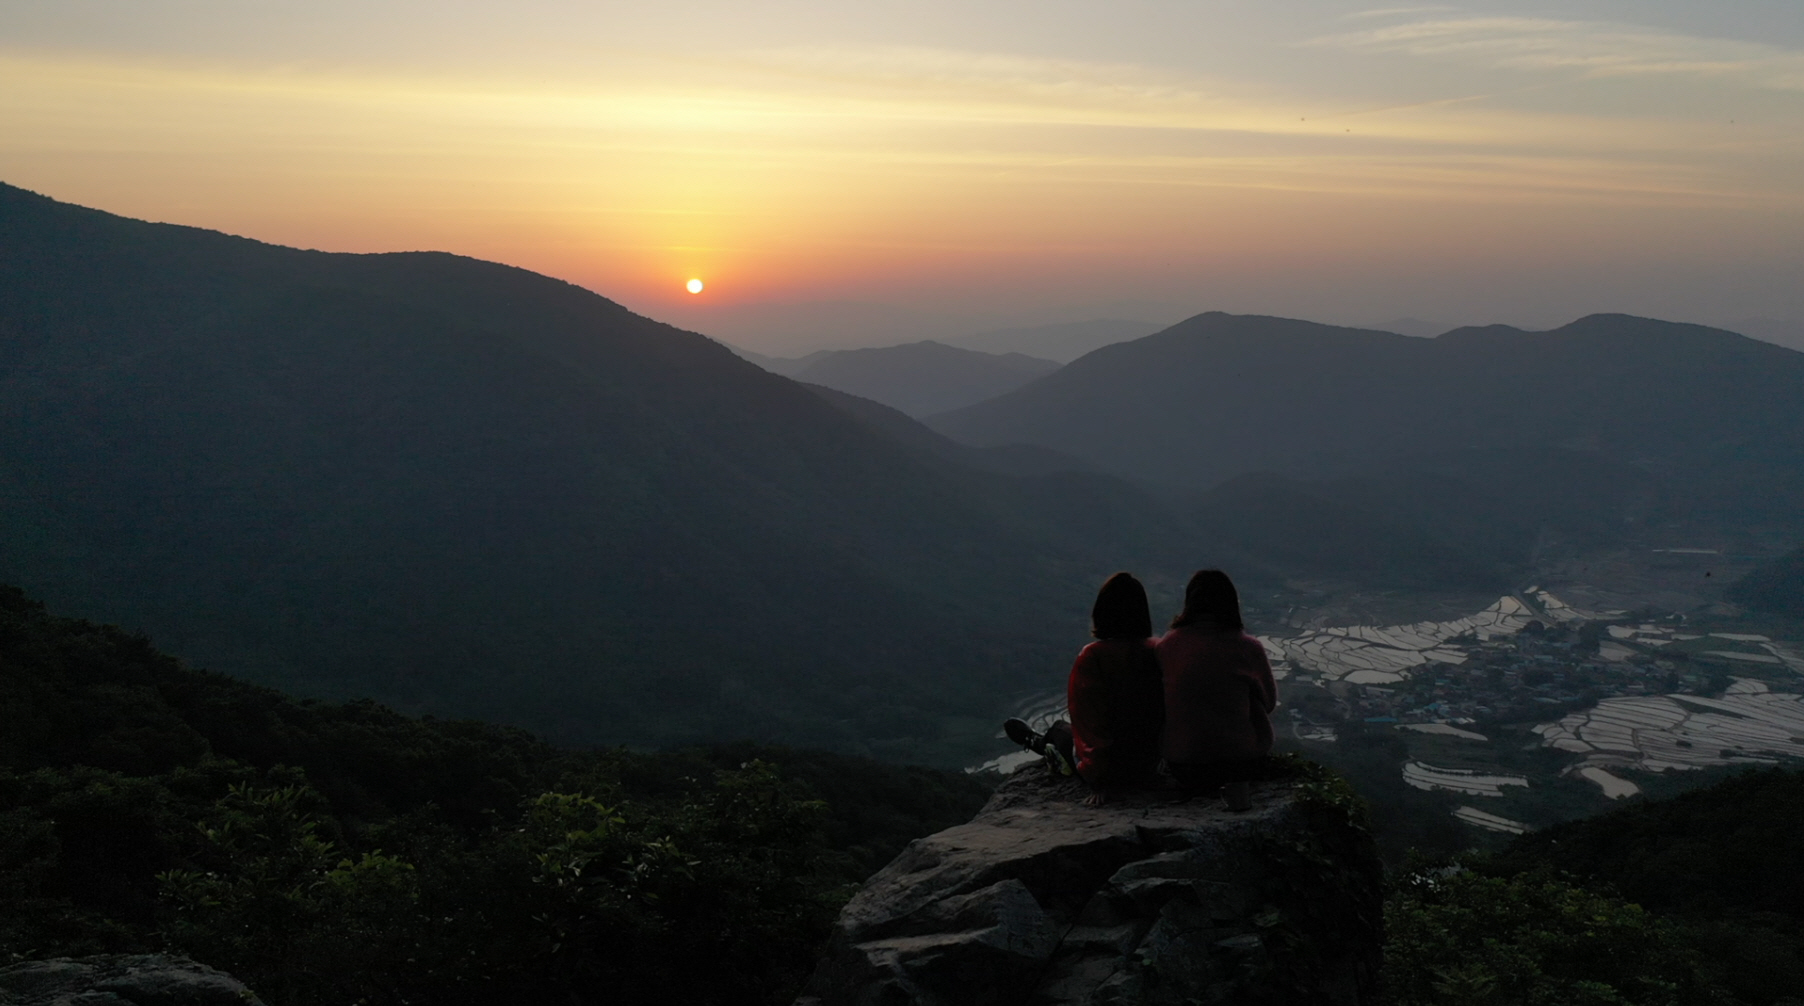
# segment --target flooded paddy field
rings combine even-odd
[[[1395,769],[1405,786],[1440,796],[1442,811],[1470,828],[1501,836],[1589,814],[1636,795],[1671,795],[1737,767],[1804,761],[1804,625],[1761,618],[1720,603],[1707,588],[1679,593],[1677,581],[1725,562],[1722,554],[1701,550],[1663,557],[1646,579],[1660,583],[1660,596],[1692,605],[1690,612],[1674,612],[1580,584],[1532,584],[1465,616],[1390,625],[1320,625],[1262,636],[1282,673],[1280,723],[1289,743],[1348,772],[1366,772],[1365,789],[1374,790],[1370,759],[1337,750],[1353,734],[1368,747],[1377,731],[1396,736]],[[1632,564],[1623,560],[1615,584],[1633,584]]]

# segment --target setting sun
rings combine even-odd
[[[699,294],[704,288],[703,282],[699,279],[692,278],[685,284],[687,291],[691,294]]]

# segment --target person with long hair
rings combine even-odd
[[[1187,585],[1183,609],[1154,648],[1163,681],[1164,714],[1162,754],[1170,772],[1186,793],[1210,794],[1225,787],[1229,804],[1239,810],[1248,806],[1246,782],[1258,775],[1273,744],[1270,716],[1276,704],[1275,684],[1264,646],[1245,632],[1237,590],[1227,574],[1217,569],[1204,569],[1194,574]]]
[[[1045,756],[1056,772],[1077,775],[1092,789],[1086,803],[1094,807],[1153,778],[1160,757],[1159,734],[1165,718],[1160,670],[1152,647],[1150,610],[1144,586],[1130,574],[1123,572],[1111,576],[1100,589],[1092,609],[1091,624],[1094,640],[1080,651],[1067,679],[1068,722],[1054,722],[1042,736],[1020,719],[1009,719],[1003,727],[1009,738]]]

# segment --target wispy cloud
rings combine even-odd
[[[1456,7],[1440,5],[1430,5],[1428,6],[1394,7],[1368,10],[1351,13],[1343,16],[1343,20],[1351,20],[1392,16],[1407,14],[1438,13],[1456,11]]]
[[[1314,39],[1311,44],[1366,51],[1403,53],[1419,57],[1463,60],[1501,68],[1534,71],[1570,71],[1591,77],[1668,74],[1702,75],[1728,79],[1744,85],[1787,90],[1804,90],[1804,52],[1754,42],[1680,34],[1624,24],[1521,17],[1465,17],[1412,20],[1383,27]]]
[[[920,47],[882,46],[788,48],[755,54],[752,60],[763,68],[804,79],[811,84],[833,84],[860,96],[912,94],[1081,107],[1187,107],[1192,109],[1240,104],[1224,98],[1209,82],[1192,76],[1161,72],[1133,64],[1038,57],[1006,53]]]

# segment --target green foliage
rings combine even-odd
[[[157,876],[166,902],[162,932],[174,946],[227,971],[261,976],[264,998],[283,1003],[333,1000],[396,979],[392,962],[406,949],[407,935],[417,926],[418,889],[412,866],[374,849],[350,858],[327,836],[323,802],[310,788],[294,785],[270,789],[235,783],[197,826],[199,841],[188,868],[164,871]]]
[[[1273,775],[1294,780],[1296,794],[1310,824],[1297,839],[1267,839],[1261,854],[1265,866],[1260,890],[1268,909],[1255,919],[1269,953],[1270,972],[1258,986],[1276,992],[1280,1003],[1303,1002],[1332,975],[1353,971],[1374,972],[1378,962],[1361,958],[1371,934],[1383,927],[1382,867],[1366,826],[1366,807],[1344,776],[1296,754],[1281,753],[1272,758]]]
[[[1804,770],[1774,769],[1743,771],[1714,786],[1660,801],[1638,802],[1596,817],[1547,828],[1517,840],[1501,857],[1500,868],[1525,869],[1545,863],[1587,880],[1607,883],[1634,900],[1657,910],[1693,914],[1719,914],[1728,910],[1804,913],[1804,877],[1795,866],[1804,859]]]
[[[1614,892],[1657,913],[1683,930],[1689,943],[1706,949],[1707,969],[1715,981],[1746,1003],[1767,1004],[1804,992],[1804,881],[1795,865],[1804,858],[1804,770],[1775,768],[1740,772],[1716,784],[1663,800],[1637,801],[1606,814],[1541,830],[1519,838],[1483,867],[1498,876],[1552,868],[1592,889]]]
[[[1471,858],[1463,869],[1413,862],[1402,871],[1387,906],[1387,973],[1395,1003],[1743,1003],[1758,1006],[1794,1002],[1804,986],[1804,886],[1794,865],[1804,856],[1804,771],[1769,769],[1737,773],[1710,786],[1664,800],[1638,800],[1605,814],[1530,832],[1493,855]]]
[[[1396,1006],[1681,1006],[1734,1002],[1704,975],[1699,955],[1678,929],[1632,903],[1602,895],[1543,874],[1496,877],[1452,868],[1405,875],[1386,905],[1386,979],[1391,1002]]]
[[[1454,803],[1444,794],[1416,789],[1405,784],[1398,767],[1410,758],[1407,742],[1389,728],[1370,728],[1356,721],[1341,725],[1339,741],[1332,745],[1311,745],[1306,753],[1348,780],[1370,809],[1367,821],[1385,863],[1393,869],[1402,863],[1410,849],[1427,849],[1447,856],[1466,849],[1468,840],[1465,828],[1449,815]]]
[[[660,813],[633,806],[613,806],[583,794],[547,793],[530,800],[519,827],[497,844],[496,857],[503,871],[525,879],[526,911],[542,935],[530,950],[562,987],[584,995],[653,1003],[664,995],[697,1002],[733,1001],[750,989],[792,989],[805,975],[840,901],[838,886],[820,875],[822,802],[806,799],[769,765],[754,762],[716,774],[712,784]]]
[[[916,836],[969,818],[987,792],[964,774],[891,766],[853,757],[742,744],[651,753],[559,750],[520,732],[472,723],[409,719],[370,703],[297,703],[273,691],[186,669],[132,635],[50,615],[15,591],[0,590],[0,801],[0,960],[112,951],[178,950],[237,974],[276,1006],[365,1002],[475,1004],[527,1001],[732,1003],[788,1000],[811,967],[834,913],[854,883]]]

